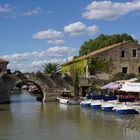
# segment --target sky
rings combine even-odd
[[[22,72],[34,72],[43,70],[42,65],[46,63],[52,62],[61,64],[72,59],[74,55],[79,55],[79,50],[81,46],[84,42],[97,37],[98,35],[103,34],[111,35],[116,34],[127,33],[140,42],[140,0],[75,0],[0,0],[0,57],[9,61],[8,68],[14,72],[15,70],[19,70]]]

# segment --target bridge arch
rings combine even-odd
[[[64,88],[68,89],[73,90],[73,86],[71,86],[67,80],[62,77],[56,75],[53,76],[44,74],[40,72],[41,73],[29,73],[28,75],[22,74],[24,73],[8,74],[4,76],[0,77],[0,84],[1,88],[0,89],[0,103],[5,103],[9,101],[10,101],[10,94],[9,94],[12,89],[19,83],[25,82],[26,83],[32,83],[36,85],[40,90],[42,94],[42,101],[52,101],[56,100],[56,98]]]
[[[16,81],[16,85],[15,83],[16,87],[18,85],[27,85],[28,86],[33,84],[34,85],[39,89],[39,93],[37,97],[36,96],[38,102],[39,101],[43,101],[44,96],[44,92],[46,92],[42,90],[45,89],[43,87],[39,82],[35,81],[33,81],[28,79],[23,81],[21,80]]]

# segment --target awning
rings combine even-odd
[[[134,82],[138,80],[137,78],[131,78],[133,79],[125,80],[119,80],[114,82],[117,82],[121,83],[128,82]]]
[[[121,87],[120,91],[131,92],[140,92],[140,83],[125,83],[122,85],[122,89]]]
[[[100,89],[119,89],[120,83],[116,82],[112,82],[108,84],[101,87]]]

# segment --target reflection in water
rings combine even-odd
[[[87,108],[82,108],[83,112],[93,120],[96,125],[96,122],[98,127],[100,124],[100,128],[103,128],[104,126],[104,132],[103,132],[106,138],[106,136],[111,139],[112,136],[114,140],[115,139],[117,138],[120,139],[133,140],[131,139],[138,140],[139,140],[140,134],[140,116],[138,115],[120,115],[116,114],[113,112],[104,112],[100,110],[94,110]],[[97,129],[96,127],[95,129]]]
[[[36,102],[35,98],[26,93],[23,93],[19,95],[14,95],[11,97],[12,103],[5,105],[0,105],[0,139],[5,140],[25,140],[29,139],[38,140],[47,140],[45,139],[53,140],[51,139],[63,140],[67,139],[68,140],[111,140],[111,139],[116,140],[139,140],[140,134],[140,115],[136,115],[124,116],[118,115],[112,112],[104,112],[100,110],[96,110],[85,108],[81,108],[79,105],[69,106],[57,103],[58,102],[46,103]]]

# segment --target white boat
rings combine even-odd
[[[64,104],[75,105],[80,104],[81,101],[79,97],[76,97],[72,96],[70,91],[65,90],[61,92],[63,93],[61,95],[57,97],[58,102]]]
[[[127,103],[128,106],[130,106],[134,109],[139,113],[140,113],[140,102],[139,101],[137,102]]]
[[[109,101],[103,102],[101,106],[102,110],[107,111],[114,111],[112,109],[118,104],[118,100],[111,100],[113,101]]]
[[[86,100],[81,101],[80,105],[84,107],[90,107],[91,105],[91,101],[93,100],[89,99],[84,99]]]
[[[138,110],[137,112],[132,106],[128,106],[127,104],[120,104],[116,106],[112,109],[116,111],[114,112],[117,112],[119,114],[138,114]]]
[[[95,109],[100,109],[102,104],[102,100],[92,100],[91,105],[92,108]]]
[[[74,98],[69,98],[57,97],[57,99],[59,102],[59,103],[72,105],[76,105],[80,104],[80,99]]]
[[[140,114],[140,105],[132,105],[131,107],[134,109]]]

